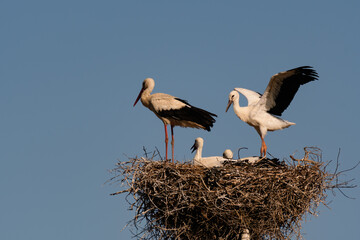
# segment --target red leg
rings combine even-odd
[[[167,126],[164,122],[165,134],[165,141],[166,155],[166,159],[165,160],[169,159],[168,158],[168,135],[167,130]]]
[[[174,138],[173,127],[175,126],[171,125],[171,131],[172,139],[171,143],[172,147],[172,161],[174,164]]]
[[[261,151],[260,149],[261,153],[261,157],[265,157],[264,158],[266,157],[267,147],[265,142],[263,138],[261,138],[262,142]]]

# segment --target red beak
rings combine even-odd
[[[142,93],[143,93],[144,89],[142,88],[133,106],[135,106],[141,97]]]
[[[229,100],[228,103],[227,107],[226,108],[226,112],[227,112],[232,103],[233,102]]]

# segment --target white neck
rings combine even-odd
[[[154,88],[146,88],[143,92],[141,96],[141,101],[144,106],[149,108],[150,102],[150,96],[152,95],[150,95],[153,89]]]
[[[202,157],[202,147],[201,147],[197,149],[196,152],[196,153],[193,160],[196,161],[200,161]]]
[[[248,118],[248,107],[241,107],[239,104],[239,99],[238,99],[233,102],[233,108],[236,115],[243,121],[247,122]]]

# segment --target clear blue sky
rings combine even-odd
[[[360,29],[360,1],[304,1],[293,3],[286,1],[155,1],[39,1],[3,0],[0,5],[0,161],[0,238],[4,240],[131,239],[130,229],[121,230],[134,213],[127,210],[128,206],[122,196],[110,197],[110,193],[120,189],[116,186],[103,185],[111,176],[107,171],[113,168],[118,160],[127,160],[127,156],[143,156],[143,145],[150,150],[157,148],[164,154],[164,132],[162,122],[140,103],[134,109],[133,104],[145,77],[153,77],[157,83],[153,92],[164,92],[187,100],[192,104],[215,113],[219,116],[212,132],[193,129],[175,128],[175,157],[182,162],[193,157],[190,148],[195,138],[200,136],[205,139],[203,156],[219,155],[227,148],[249,147],[244,154],[255,155],[259,153],[261,143],[256,131],[238,119],[232,110],[225,114],[228,94],[236,86],[263,92],[271,76],[277,72],[304,65],[311,65],[319,72],[320,80],[303,86],[288,109],[283,114],[283,118],[298,124],[287,129],[268,134],[266,140],[270,154],[282,159],[295,152],[297,157],[302,157],[304,146],[317,146],[323,150],[323,161],[335,160],[340,147],[341,169],[351,168],[359,161],[359,149]],[[330,209],[320,206],[320,217],[310,217],[303,227],[304,239],[354,239],[360,235],[360,192],[358,188],[344,191],[357,200],[347,199],[338,192],[335,197],[329,192]],[[354,183],[359,185],[360,167],[347,174],[346,179],[357,177]],[[246,103],[243,97],[239,103]]]

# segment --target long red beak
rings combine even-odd
[[[232,103],[233,102],[229,100],[227,105],[225,113],[226,112],[227,112]]]
[[[134,107],[137,103],[141,97],[142,93],[143,93],[144,89],[142,88],[133,106]]]

